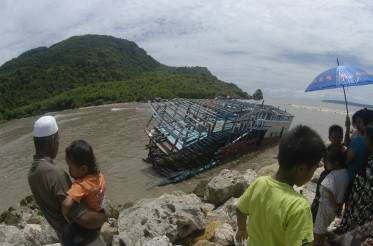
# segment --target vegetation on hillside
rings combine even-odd
[[[256,100],[262,100],[263,98],[263,91],[262,93],[261,89],[257,89],[252,96],[253,99]]]
[[[117,102],[142,101],[157,98],[187,97],[192,98],[211,98],[217,96],[226,96],[246,98],[247,94],[233,84],[220,81],[205,68],[199,67],[169,67],[159,63],[133,42],[108,36],[92,35],[72,37],[48,48],[42,47],[27,51],[18,57],[7,62],[0,67],[0,120],[5,120],[37,114],[52,110],[60,110],[70,108]]]

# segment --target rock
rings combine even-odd
[[[204,240],[212,241],[214,238],[215,232],[218,227],[224,224],[220,221],[216,220],[218,221],[213,221],[208,224],[205,229],[202,235],[196,238],[195,241],[199,241]]]
[[[214,235],[214,241],[219,244],[222,245],[228,246],[229,245],[235,245],[235,233],[231,225],[230,225],[226,223],[217,228]]]
[[[207,203],[203,203],[202,206],[202,210],[205,215],[205,216],[209,213],[214,210],[215,206],[213,204]]]
[[[20,201],[20,205],[23,206],[27,206],[27,205],[32,203],[34,200],[33,195],[28,195],[30,196],[27,196],[23,199]]]
[[[23,234],[21,230],[20,230],[15,226],[10,225],[6,225],[0,224],[0,243],[4,243],[6,242],[12,244],[12,243],[18,245],[25,245],[25,241],[26,242]]]
[[[27,224],[41,224],[43,220],[43,219],[40,215],[34,214],[30,214],[29,216],[25,216],[25,215],[24,213],[23,217]]]
[[[311,186],[306,185],[305,186],[299,187],[294,187],[294,190],[300,193],[307,199],[310,204],[311,204],[315,196],[315,192],[314,192],[310,189],[308,188]]]
[[[236,230],[237,226],[236,207],[237,207],[238,198],[230,198],[226,203],[215,210],[218,213],[226,215],[227,220],[225,221],[228,223]]]
[[[32,246],[33,245],[42,245],[41,232],[41,226],[37,224],[27,224],[23,230],[23,235],[26,241],[30,242]]]
[[[278,163],[276,163],[263,167],[262,168],[258,170],[257,175],[260,176],[272,176],[277,172],[279,167]]]
[[[118,223],[119,238],[127,245],[135,246],[139,246],[153,238],[160,236],[166,236],[173,242],[178,239],[183,239],[192,233],[203,229],[205,224],[205,216],[203,212],[204,205],[198,197],[194,194],[186,194],[182,192],[174,192],[170,194],[165,194],[158,198],[152,199],[145,199],[138,202],[133,206],[127,209],[122,210],[119,216]]]
[[[32,210],[39,210],[39,208],[34,199],[33,195],[30,195],[26,197],[20,201],[20,206],[22,207],[26,207]]]
[[[207,212],[206,219],[206,223],[208,224],[214,221],[218,221],[222,223],[222,224],[227,223],[229,219],[227,213],[226,215],[225,211],[219,210],[215,210],[208,213]]]
[[[122,209],[126,209],[131,207],[135,204],[132,202],[127,202],[125,203],[121,206],[119,207]]]
[[[61,244],[59,243],[55,243],[53,244],[47,244],[43,246],[61,246]]]
[[[117,219],[119,215],[119,206],[114,205],[114,204],[115,203],[108,199],[104,199],[103,206],[104,209],[105,207],[105,212],[106,212],[109,218],[113,218]]]
[[[197,195],[198,197],[203,198],[204,196],[207,185],[209,182],[209,180],[207,179],[203,179],[205,180],[201,180],[197,185],[192,192],[193,193]]]
[[[164,236],[158,236],[160,237],[156,237],[144,243],[143,246],[173,246],[168,237]]]
[[[243,176],[246,182],[246,188],[257,178],[257,174],[254,170],[250,169],[247,169],[245,173],[244,172]]]
[[[47,219],[42,218],[41,225],[40,223],[41,229],[41,240],[42,244],[53,244],[59,242],[59,240],[55,231],[46,220]]]
[[[112,244],[113,236],[118,234],[118,232],[117,228],[114,227],[108,223],[104,223],[104,224],[101,229],[101,234],[103,238],[103,239],[107,245],[111,245]]]
[[[16,244],[5,242],[0,242],[0,246],[18,246],[20,245]]]
[[[208,184],[204,196],[204,200],[217,206],[221,205],[231,197],[239,197],[245,190],[249,184],[245,177],[236,170],[231,170],[225,169],[220,172],[218,176],[214,177]]]
[[[111,245],[114,246],[120,246],[124,245],[123,239],[122,241],[121,241],[118,235],[114,235],[112,241]]]
[[[199,241],[195,244],[192,246],[219,246],[219,244],[205,240],[200,240],[202,241]]]
[[[113,218],[109,218],[108,220],[108,224],[112,227],[118,228],[116,227],[118,227],[118,223],[117,219]]]
[[[19,211],[12,207],[11,207],[6,211],[2,212],[0,215],[0,223],[4,223],[7,225],[12,225],[16,226],[20,223],[22,222],[22,215]]]

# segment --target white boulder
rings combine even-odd
[[[230,225],[226,223],[220,226],[215,230],[214,239],[215,242],[221,245],[227,246],[230,245],[234,245],[235,239],[235,233],[231,225]]]
[[[4,243],[20,245],[25,245],[25,241],[26,242],[23,234],[22,231],[15,226],[9,225],[0,224],[0,243]]]
[[[205,191],[204,200],[217,206],[221,205],[231,197],[238,197],[243,194],[243,193],[250,184],[256,177],[255,171],[249,170],[242,174],[235,170],[224,169],[215,177],[208,183]]]
[[[41,234],[41,226],[37,224],[26,224],[25,228],[23,230],[23,235],[26,241],[31,245],[42,245]]]
[[[119,240],[124,242],[126,245],[137,246],[141,246],[146,242],[154,238],[166,235],[172,243],[177,239],[181,239],[186,237],[195,231],[202,230],[205,224],[205,215],[203,212],[204,205],[198,197],[194,194],[186,194],[182,192],[175,192],[170,194],[165,194],[158,198],[152,199],[145,199],[140,201],[130,208],[122,210],[119,216],[118,221]]]
[[[160,237],[156,237],[146,242],[145,242],[143,246],[173,246],[169,239],[167,238],[169,237],[163,236],[158,236]]]

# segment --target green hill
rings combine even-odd
[[[95,35],[86,35],[82,36],[75,36],[49,47],[41,47],[27,51],[18,57],[7,62],[0,67],[0,121],[42,113],[47,111],[116,102],[143,101],[159,97],[164,98],[182,97],[199,98],[210,98],[221,95],[228,95],[234,97],[247,97],[247,93],[243,92],[234,84],[222,82],[210,73],[207,68],[199,67],[171,67],[161,64],[150,56],[133,42],[109,36]]]

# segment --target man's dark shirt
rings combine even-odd
[[[36,202],[39,206],[44,216],[60,237],[63,231],[64,226],[66,222],[62,214],[61,205],[66,196],[66,192],[71,185],[71,181],[68,174],[62,169],[57,167],[50,158],[40,158],[34,157],[34,160],[28,174],[28,181],[32,192]]]

